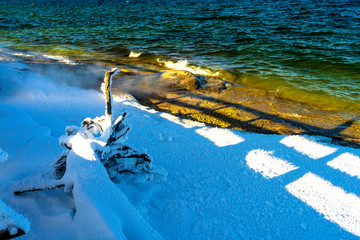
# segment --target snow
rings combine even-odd
[[[126,144],[151,156],[154,164],[165,169],[168,173],[166,181],[138,182],[127,176],[114,183],[109,178],[106,171],[93,153],[95,146],[101,146],[101,139],[90,140],[77,135],[70,139],[73,149],[68,156],[69,170],[61,180],[54,180],[51,166],[64,150],[59,143],[59,137],[64,134],[66,126],[78,126],[87,117],[94,118],[104,114],[104,98],[100,92],[56,84],[51,77],[34,73],[29,65],[1,57],[0,72],[0,148],[9,155],[6,161],[0,161],[0,198],[8,206],[31,222],[30,230],[18,239],[357,239],[360,235],[360,201],[359,166],[360,150],[331,144],[320,137],[298,136],[264,135],[233,130],[213,128],[151,110],[135,102],[114,96],[113,112],[119,115],[127,111],[126,124],[131,126]],[[49,188],[65,183],[65,188],[17,194],[12,193],[32,188]]]
[[[286,189],[292,194],[314,208],[317,211],[324,215],[325,218],[336,223],[341,227],[355,235],[360,236],[360,198],[353,194],[348,193],[336,186],[316,175],[308,172],[306,175],[286,186]]]
[[[308,156],[313,159],[319,159],[331,154],[335,152],[337,149],[333,147],[327,146],[322,145],[324,144],[317,143],[317,142],[302,136],[288,136],[281,140],[281,143],[289,147],[293,147],[295,150]]]
[[[244,139],[243,138],[238,136],[230,131],[226,129],[213,128],[209,128],[205,127],[203,128],[197,129],[196,132],[200,135],[208,139],[213,142],[216,146],[221,147],[223,147],[231,145],[235,145],[244,141]]]
[[[339,156],[333,160],[328,162],[327,165],[335,169],[337,169],[351,176],[355,176],[360,179],[360,158],[352,154],[348,153],[344,153]]]
[[[23,216],[22,215],[15,212],[10,208],[2,201],[0,199],[0,231],[3,230],[8,230],[10,234],[11,235],[15,235],[20,227],[25,233],[29,231],[30,227],[30,222]]]
[[[265,177],[267,178],[271,178],[279,176],[289,172],[298,168],[298,167],[294,166],[288,162],[279,158],[277,158],[273,156],[273,152],[269,151],[265,151],[261,149],[257,149],[259,150],[253,150],[246,156],[246,160],[247,164],[250,168],[254,169],[254,171],[259,172]]]
[[[67,157],[67,168],[64,176],[61,181],[65,184],[65,191],[72,191],[76,210],[76,213],[73,220],[77,232],[77,236],[81,239],[99,239],[100,235],[102,239],[163,239],[142,217],[121,191],[111,182],[105,169],[95,155],[96,146],[98,143],[96,139],[90,138],[86,138],[79,133],[69,139],[72,149]]]

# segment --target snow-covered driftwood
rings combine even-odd
[[[112,109],[111,84],[113,76],[121,70],[114,69],[106,73],[102,88],[105,98],[105,116],[84,119],[80,126],[70,126],[66,127],[64,136],[60,137],[59,142],[65,149],[58,159],[53,165],[54,179],[45,179],[44,183],[39,181],[29,186],[17,189],[14,193],[19,194],[31,191],[41,191],[61,187],[67,192],[72,192],[75,205],[75,213],[73,219],[74,228],[77,232],[77,239],[163,239],[144,219],[123,193],[114,183],[126,176],[134,176],[136,180],[151,181],[155,178],[165,179],[164,171],[160,171],[153,168],[150,157],[145,153],[141,153],[129,146],[124,144],[126,135],[131,128],[124,123],[126,112],[115,118]]]
[[[147,154],[138,152],[130,147],[125,145],[126,135],[130,128],[124,124],[126,113],[116,118],[112,115],[111,80],[112,76],[121,70],[115,69],[106,73],[102,89],[105,95],[106,107],[105,115],[94,119],[88,118],[83,121],[80,127],[70,126],[66,128],[65,135],[60,138],[60,144],[66,149],[54,164],[54,174],[60,184],[65,186],[65,191],[72,191],[76,208],[74,220],[79,237],[85,239],[100,237],[104,239],[163,239],[143,218],[111,180],[116,179],[124,174],[129,173],[148,181],[157,176],[164,177],[163,172],[154,170],[151,164],[151,159]]]
[[[28,232],[30,228],[30,223],[28,219],[27,219],[22,215],[17,213],[7,206],[4,202],[0,200],[0,239],[9,239],[17,237],[22,235]]]
[[[124,124],[126,113],[116,118],[113,118],[112,111],[112,100],[111,89],[112,77],[121,71],[118,69],[113,69],[105,74],[104,82],[101,88],[104,94],[106,107],[105,116],[99,117],[93,119],[87,118],[83,121],[80,127],[74,126],[67,127],[65,131],[65,136],[60,138],[60,145],[66,148],[54,165],[54,174],[57,179],[62,178],[66,171],[67,157],[69,152],[73,150],[73,138],[80,136],[85,140],[94,142],[92,150],[95,154],[97,159],[104,165],[111,179],[115,179],[124,173],[130,173],[135,175],[142,176],[144,180],[151,181],[155,176],[163,177],[165,172],[153,169],[151,162],[151,158],[145,153],[140,153],[129,146],[125,145],[126,135],[131,128]]]
[[[30,222],[22,215],[17,213],[5,204],[4,202],[0,200],[0,239],[11,239],[22,235],[28,232],[30,228]],[[8,160],[8,156],[7,152],[6,152],[1,149],[0,150],[0,163],[4,162]]]
[[[93,119],[88,118],[83,121],[81,127],[71,126],[66,128],[66,134],[60,138],[60,145],[66,148],[54,165],[54,174],[57,179],[61,179],[64,175],[67,169],[67,162],[68,154],[72,151],[78,151],[81,149],[73,149],[74,141],[79,141],[81,136],[81,142],[92,142],[92,147],[90,151],[94,153],[94,157],[104,165],[111,179],[115,179],[125,173],[129,173],[143,177],[144,180],[149,181],[157,176],[162,177],[163,173],[157,170],[154,170],[151,164],[151,159],[146,153],[140,153],[132,148],[124,144],[126,138],[126,134],[131,128],[123,124],[126,115],[125,113],[112,122],[110,118],[105,116]]]

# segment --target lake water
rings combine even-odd
[[[188,69],[200,74],[217,76],[231,81],[276,92],[282,97],[319,106],[325,109],[351,112],[360,110],[360,1],[356,0],[230,0],[101,0],[27,0],[0,0],[0,46],[65,58],[75,62],[83,63],[97,61],[114,64],[126,64],[158,68]],[[132,52],[143,53],[135,58],[128,56]]]

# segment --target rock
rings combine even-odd
[[[233,84],[231,83],[218,78],[212,77],[206,77],[205,80],[205,84],[202,86],[201,87],[203,92],[212,93],[219,93],[233,86]]]
[[[159,80],[159,86],[164,87],[176,90],[183,90],[192,91],[198,89],[201,85],[199,77],[192,73],[187,71],[181,70],[170,70],[162,73]]]

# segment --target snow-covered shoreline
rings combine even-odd
[[[165,168],[169,174],[166,182],[139,183],[127,178],[115,184],[142,218],[164,239],[326,239],[357,238],[360,234],[360,150],[332,145],[328,139],[322,137],[265,135],[207,127],[201,124],[183,120],[168,114],[157,112],[131,101],[114,97],[114,111],[119,113],[128,112],[127,123],[132,127],[128,135],[127,143],[151,156],[155,165]],[[95,233],[86,227],[86,219],[91,221],[91,214],[87,215],[83,222],[74,222],[75,205],[73,196],[58,189],[13,196],[14,191],[34,185],[49,184],[52,178],[52,164],[62,152],[58,140],[68,125],[79,125],[84,118],[104,115],[104,99],[100,92],[55,84],[51,78],[34,73],[28,65],[14,61],[1,61],[0,68],[0,147],[8,156],[6,161],[0,161],[0,199],[17,212],[25,216],[31,223],[30,231],[20,239],[88,239],[121,238],[114,233],[107,234],[109,224],[114,224],[119,215],[110,212],[106,219],[113,222],[91,222],[101,230]],[[136,228],[131,236],[136,239]],[[131,219],[122,219],[125,223]],[[119,210],[123,204],[119,203]]]

